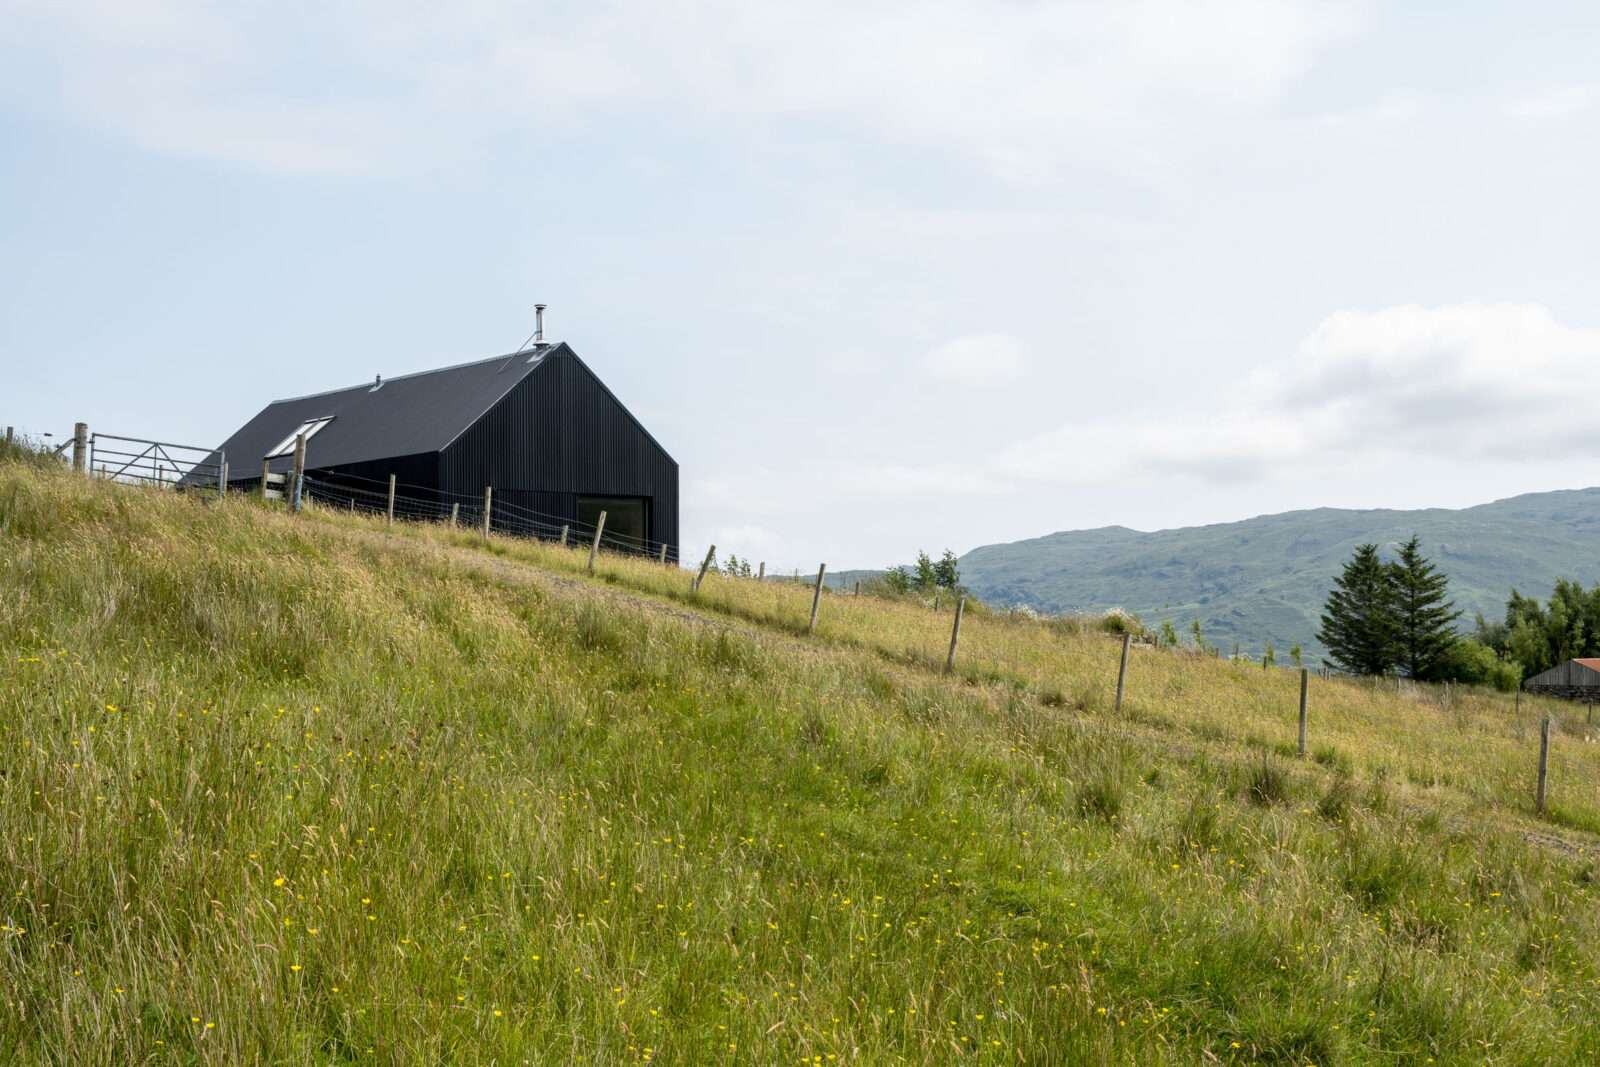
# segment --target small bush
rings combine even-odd
[[[1117,635],[1130,634],[1136,637],[1143,635],[1145,631],[1144,626],[1136,615],[1123,609],[1117,608],[1110,611],[1100,618],[1099,627],[1106,633]]]

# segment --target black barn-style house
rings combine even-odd
[[[395,475],[400,514],[444,515],[454,502],[480,522],[484,488],[493,487],[492,528],[548,536],[569,523],[576,538],[591,533],[601,511],[606,512],[605,541],[656,554],[665,543],[669,561],[678,558],[678,465],[566,343],[540,343],[512,354],[271,403],[224,443],[231,489],[249,489],[259,485],[263,460],[274,475],[290,471],[297,434],[306,436],[306,479],[314,499],[338,505],[343,498],[367,506],[385,499],[390,475]]]

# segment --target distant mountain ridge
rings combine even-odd
[[[1151,627],[1169,619],[1186,639],[1191,622],[1199,618],[1205,638],[1231,652],[1233,643],[1258,654],[1270,638],[1281,655],[1299,643],[1314,660],[1324,652],[1315,639],[1321,608],[1333,579],[1358,543],[1375,542],[1392,558],[1394,546],[1416,533],[1426,552],[1450,578],[1451,597],[1463,612],[1462,628],[1471,629],[1475,612],[1499,618],[1511,589],[1543,598],[1559,576],[1591,583],[1600,577],[1600,487],[1523,495],[1463,509],[1359,510],[1324,508],[1263,516],[1236,522],[1149,532],[1118,526],[1055,533],[1028,540],[978,547],[960,558],[962,581],[990,605],[1024,606],[1055,613],[1123,608],[1136,613]]]

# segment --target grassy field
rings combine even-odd
[[[13,460],[0,462],[0,1046],[17,1063],[1283,1063],[1558,1063],[1600,1058],[1600,904],[1590,829],[1600,825],[1600,760],[1578,709],[1560,708],[1548,819],[1531,813],[1537,707],[1501,696],[1313,680],[1311,761],[1293,760],[1295,676],[1141,648],[1121,716],[1110,710],[1117,646],[1103,635],[1065,624],[969,615],[955,677],[940,674],[951,616],[871,598],[825,597],[817,635],[805,635],[809,590],[712,577],[694,598],[685,572],[610,557],[588,578],[583,553],[313,513],[294,518],[241,497],[217,503],[90,482]]]

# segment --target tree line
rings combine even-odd
[[[1359,675],[1396,674],[1422,681],[1455,681],[1514,689],[1521,681],[1524,664],[1482,639],[1458,635],[1456,624],[1461,615],[1449,598],[1448,579],[1422,552],[1420,538],[1414,536],[1399,548],[1395,560],[1383,560],[1376,544],[1361,544],[1338,576],[1323,609],[1318,638],[1327,648],[1332,662],[1344,670]]]
[[[1600,656],[1600,583],[1587,591],[1580,582],[1564,578],[1557,580],[1548,602],[1542,605],[1537,598],[1523,596],[1514,589],[1507,603],[1503,621],[1493,622],[1477,616],[1477,640],[1500,655],[1519,664],[1527,675],[1537,674],[1570,659]]]
[[[902,565],[889,568],[884,572],[883,581],[891,593],[902,594],[914,591],[928,593],[940,590],[955,592],[961,589],[958,560],[954,553],[947,549],[938,561],[931,559],[926,551],[919,551],[915,565],[910,567]]]

